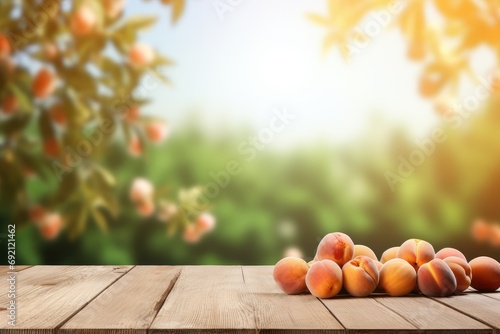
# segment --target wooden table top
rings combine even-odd
[[[6,279],[8,267],[0,267],[0,330],[1,334],[90,333],[109,334],[162,333],[300,333],[340,333],[395,332],[400,334],[413,332],[468,333],[500,333],[500,291],[492,293],[479,293],[471,291],[461,295],[443,298],[430,298],[422,296],[391,297],[381,294],[363,298],[340,296],[327,300],[320,300],[310,295],[287,296],[278,289],[272,278],[273,266],[18,266],[16,275],[16,326],[8,325],[9,303],[8,290],[10,285]]]

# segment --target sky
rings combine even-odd
[[[159,87],[150,93],[153,103],[146,108],[145,112],[164,117],[169,120],[173,130],[195,111],[199,112],[202,124],[213,131],[222,132],[229,128],[250,125],[257,131],[268,126],[274,110],[286,108],[298,116],[279,136],[282,143],[292,143],[314,141],[318,139],[341,142],[361,137],[370,126],[375,112],[391,123],[405,125],[415,138],[425,136],[439,121],[431,102],[422,99],[418,93],[418,78],[423,65],[406,60],[406,44],[397,29],[390,29],[377,36],[349,62],[344,61],[336,49],[325,55],[320,51],[326,30],[308,21],[304,14],[311,12],[326,13],[326,2],[322,0],[293,1],[285,0],[188,0],[186,12],[177,24],[171,25],[169,9],[154,2],[128,1],[125,14],[153,14],[161,16],[155,28],[141,34],[141,40],[152,45],[160,52],[173,59],[176,65],[166,70],[174,86]],[[221,16],[214,6],[217,2],[237,4]]]

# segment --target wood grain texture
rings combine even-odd
[[[7,274],[7,273],[11,271],[9,268],[9,266],[0,266],[0,278],[3,279]],[[14,271],[15,272],[19,272],[21,271],[29,268],[33,266],[27,265],[21,265],[17,266],[16,264]]]
[[[382,305],[372,298],[353,298],[347,295],[340,295],[330,299],[321,300],[324,304],[340,322],[350,333],[365,333],[385,331],[385,332],[394,331],[401,333],[407,331],[416,330],[416,327],[395,312]]]
[[[255,333],[255,327],[252,310],[244,299],[244,283],[241,268],[237,266],[188,266],[182,268],[182,271],[174,287],[166,299],[164,304],[158,313],[150,328],[150,333],[196,333],[200,332],[209,333]]]
[[[246,294],[244,298],[244,302],[254,315],[256,328],[260,333],[278,333],[282,332],[291,333],[343,333],[345,328],[333,317],[325,306],[316,298],[310,294],[289,296],[285,294],[279,289],[274,281],[272,276],[273,266],[260,266],[256,267],[242,267],[246,290]]]
[[[161,266],[141,266],[132,269],[108,288],[66,323],[58,332],[62,334],[85,333],[102,334],[106,333],[113,334],[145,334],[152,322],[164,300],[173,286],[180,272],[181,267]]]
[[[500,300],[488,297],[478,293],[468,293],[463,295],[453,296],[446,298],[440,298],[435,300],[450,307],[451,307],[476,319],[487,324],[492,327],[494,327],[500,334]]]
[[[492,298],[499,300],[500,300],[500,290],[495,291],[497,292],[483,293],[481,293],[482,295]]]
[[[394,297],[383,296],[376,298],[376,301],[392,310],[413,324],[419,329],[429,331],[437,331],[445,333],[456,333],[459,331],[466,333],[475,333],[479,332],[492,333],[492,328],[472,318],[430,298],[422,297],[424,296]],[[446,301],[449,298],[439,298]]]
[[[17,315],[17,322],[16,327],[9,326],[6,321],[0,322],[0,327],[2,334],[21,334],[25,333],[36,334],[55,333],[55,329],[81,309],[101,292],[128,271],[132,267],[92,266],[37,266],[19,272],[16,276],[17,288],[16,295]],[[9,301],[6,294],[2,293],[0,297],[0,319],[7,319],[7,306]],[[0,285],[0,291],[7,291],[6,280],[1,280]]]

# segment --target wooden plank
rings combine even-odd
[[[244,283],[240,266],[188,266],[182,268],[182,272],[164,304],[158,313],[150,328],[150,333],[194,333],[203,332],[244,333],[255,333],[255,329],[252,311],[247,304],[241,300],[244,293]]]
[[[86,333],[101,334],[145,334],[150,326],[160,307],[173,286],[180,272],[181,267],[161,266],[140,266],[131,270],[102,293],[66,323],[58,332],[62,334]]]
[[[470,333],[482,332],[487,333],[492,333],[492,328],[472,318],[430,298],[419,296],[397,297],[382,296],[375,299],[379,302],[400,315],[416,326],[419,329],[429,331],[437,331],[444,333],[455,333],[459,332]],[[447,300],[447,298],[441,298],[440,300]],[[461,298],[464,296],[455,296]]]
[[[289,296],[282,292],[277,286],[272,277],[273,266],[260,266],[258,267],[243,267],[243,274],[247,291],[243,301],[254,314],[257,330],[261,333],[278,333],[282,332],[291,333],[343,333],[345,328],[337,321],[319,300],[310,294]]]
[[[358,298],[354,298],[348,295],[340,295],[330,299],[323,299],[322,301],[325,305],[346,329],[350,333],[390,332],[405,333],[405,331],[411,331],[416,330],[415,326],[404,318],[376,301],[375,297]]]
[[[56,328],[81,309],[107,287],[128,271],[132,267],[92,266],[36,266],[19,272],[16,276],[16,288],[17,322],[14,328],[5,321],[0,322],[0,327],[2,334],[26,333],[35,334],[55,333]],[[0,298],[0,319],[7,319],[7,307],[9,302],[7,294],[1,293]],[[7,291],[7,280],[0,280],[0,291]]]
[[[9,266],[0,266],[0,279],[3,279],[5,275],[7,275],[8,272],[12,272],[11,271],[9,268]],[[29,268],[33,266],[29,265],[16,265],[14,269],[14,272],[19,272],[21,271]]]
[[[481,293],[481,294],[486,296],[492,298],[499,300],[500,300],[500,290],[495,291],[497,292],[483,293]]]
[[[440,298],[435,300],[443,304],[445,304],[460,312],[462,312],[482,322],[483,322],[496,329],[496,333],[500,333],[500,300],[488,297],[478,293],[468,293],[456,296],[452,296],[448,298]]]

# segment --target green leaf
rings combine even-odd
[[[106,219],[102,212],[100,211],[98,207],[93,207],[91,210],[91,214],[93,218],[98,226],[103,232],[107,232],[108,230],[107,220]]]

